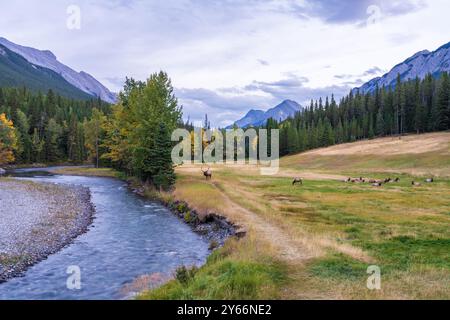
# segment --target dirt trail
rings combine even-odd
[[[280,259],[293,262],[301,262],[319,255],[318,250],[313,250],[304,244],[292,238],[282,230],[255,213],[241,206],[235,202],[224,192],[220,190],[228,210],[239,213],[240,223],[244,224],[246,228],[250,228],[254,231],[275,249]],[[218,188],[214,183],[214,188]]]
[[[290,169],[284,169],[282,168],[276,176],[279,177],[290,178],[294,178],[298,177],[309,180],[337,180],[342,181],[346,180],[349,176],[345,176],[336,174],[329,174],[313,172],[309,171],[305,171]]]
[[[231,192],[230,190],[224,190],[215,183],[211,183],[222,195],[226,211],[231,213],[238,218],[238,222],[249,228],[253,231],[269,245],[280,259],[292,263],[301,263],[306,260],[324,255],[328,249],[332,249],[364,262],[368,262],[373,259],[360,249],[347,244],[340,244],[333,240],[325,236],[312,235],[308,233],[297,230],[295,237],[291,235],[281,227],[276,225],[275,221],[269,220],[236,203],[227,192]],[[239,194],[247,194],[247,192],[238,188],[234,188],[232,192],[235,192]],[[252,203],[258,207],[258,202],[256,198],[249,197],[248,200],[253,202]]]

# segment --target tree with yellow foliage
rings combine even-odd
[[[8,119],[3,112],[0,116],[0,165],[8,164],[15,161],[14,152],[17,146],[17,139],[14,126],[12,121]]]

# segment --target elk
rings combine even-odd
[[[381,182],[376,182],[371,185],[374,187],[381,187],[383,183]]]
[[[394,181],[394,182],[398,183],[400,180],[401,179],[397,177]]]
[[[433,183],[434,182],[434,178],[429,178],[424,181],[427,183]]]
[[[293,183],[292,181],[292,185],[294,185],[298,183],[301,185],[303,185],[303,179],[301,178],[294,178]]]
[[[384,180],[384,182],[385,184],[390,182],[393,180],[390,178],[388,178]]]
[[[202,165],[201,172],[202,170],[204,177],[205,175],[206,180],[210,179],[211,181],[212,177],[212,172],[209,166],[207,170],[203,170],[203,166]]]
[[[412,186],[421,186],[421,184],[416,182],[412,181]]]

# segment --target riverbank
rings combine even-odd
[[[247,237],[239,241],[229,240],[224,247],[214,252],[204,267],[181,276],[161,287],[142,294],[141,299],[412,299],[448,299],[450,295],[450,234],[449,230],[450,194],[449,164],[450,138],[448,132],[439,134],[411,136],[406,139],[380,139],[317,150],[280,159],[280,172],[274,176],[261,176],[258,167],[233,165],[227,166],[216,165],[211,167],[214,179],[206,181],[200,170],[201,166],[185,165],[178,167],[176,189],[172,195],[176,199],[184,201],[199,212],[218,212],[231,221],[236,221],[248,229]],[[370,184],[342,182],[348,178],[360,176],[381,179],[399,177],[400,181],[375,188]],[[370,290],[367,285],[368,267],[374,265],[380,267],[382,278],[381,290]],[[303,177],[303,186],[292,186],[293,177]],[[404,148],[404,142],[414,146],[430,146],[418,149],[411,155],[411,148]],[[421,181],[421,186],[412,187],[411,181]],[[434,177],[434,183],[425,183],[425,178]]]
[[[121,173],[110,168],[104,168],[82,167],[60,167],[49,171],[54,174],[80,176],[103,177],[120,179],[126,181],[129,189],[138,196],[154,200],[160,202],[185,223],[189,225],[193,231],[209,241],[210,243],[210,251],[223,246],[230,237],[243,238],[246,233],[246,229],[216,212],[210,212],[200,211],[190,207],[189,203],[173,197],[171,193],[160,193],[145,186],[141,182],[134,178],[126,177]]]
[[[175,279],[156,289],[141,293],[139,299],[407,299],[448,299],[450,295],[450,237],[449,228],[450,196],[449,162],[450,138],[447,133],[409,137],[413,145],[420,146],[431,139],[433,148],[420,150],[412,156],[402,145],[407,140],[381,139],[317,150],[280,159],[280,172],[274,176],[261,176],[258,167],[212,165],[213,179],[206,181],[200,170],[200,166],[186,165],[177,168],[176,191],[166,196],[176,201],[188,202],[190,208],[201,214],[216,212],[231,222],[244,226],[248,234],[241,240],[229,239],[224,246],[213,252],[203,267],[177,273]],[[401,181],[376,188],[366,183],[345,183],[346,178],[359,176],[381,179],[398,177]],[[379,266],[382,273],[382,285],[380,290],[371,290],[367,287],[368,267],[373,265]],[[292,177],[303,177],[304,185],[292,186]],[[387,146],[402,153],[382,152]],[[434,176],[434,183],[426,183],[425,178]],[[419,181],[422,185],[413,187],[410,181]]]
[[[28,268],[71,243],[74,238],[86,232],[93,219],[94,209],[91,204],[89,188],[70,187],[58,185],[38,183],[6,178],[0,178],[0,282],[3,282],[22,273]]]

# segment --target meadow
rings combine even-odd
[[[213,166],[213,180],[205,181],[198,166],[183,166],[177,169],[178,179],[175,192],[165,197],[186,201],[199,212],[220,214],[247,229],[247,236],[241,240],[230,239],[225,246],[213,253],[204,267],[176,275],[176,279],[158,289],[142,294],[141,299],[389,299],[450,299],[450,132],[396,138],[385,138],[331,147],[282,158],[280,172],[275,176],[261,176],[257,167],[235,166]],[[368,290],[367,285],[367,268],[373,264],[381,268],[381,290]],[[388,183],[379,188],[367,183],[345,183],[347,177],[362,177],[370,179],[400,178],[399,183]],[[292,186],[293,177],[302,177],[305,184]],[[434,177],[435,183],[426,183],[425,178]],[[413,186],[412,181],[420,182],[421,186]]]

